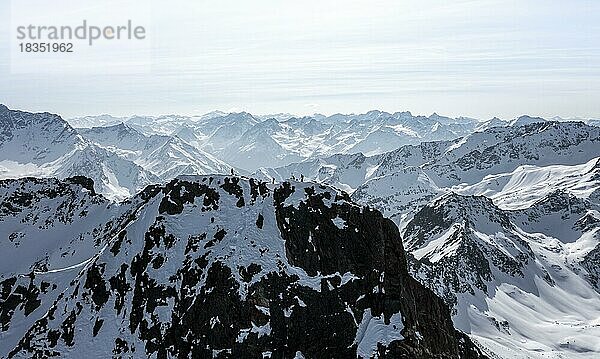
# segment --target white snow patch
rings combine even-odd
[[[395,340],[400,340],[404,339],[400,332],[404,327],[402,322],[402,318],[400,313],[393,314],[390,319],[389,324],[385,324],[383,317],[373,317],[369,308],[364,311],[362,320],[358,328],[354,342],[354,344],[358,344],[357,353],[358,356],[364,358],[369,358],[376,352],[378,342],[386,346]]]

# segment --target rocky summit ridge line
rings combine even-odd
[[[317,184],[292,182],[273,185],[253,179],[227,176],[182,176],[163,186],[150,186],[126,202],[115,205],[90,189],[90,180],[79,178],[62,180],[32,178],[0,181],[0,230],[14,240],[1,244],[20,260],[11,273],[6,267],[1,282],[2,355],[10,358],[31,357],[165,357],[332,358],[367,357],[377,355],[381,358],[484,358],[467,336],[454,329],[448,309],[437,296],[409,276],[403,247],[397,227],[375,210],[352,203],[346,194]],[[63,238],[59,246],[43,246],[47,237]],[[27,257],[27,249],[37,244],[44,249]],[[62,213],[51,221],[48,213]]]

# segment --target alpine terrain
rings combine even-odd
[[[0,105],[0,357],[271,358],[594,358],[600,357],[600,132],[597,120],[549,118],[524,115],[514,119],[423,116],[405,112],[296,116],[288,114],[264,115],[215,111],[201,116],[88,116],[64,120],[58,115],[12,110]]]
[[[0,182],[1,209],[0,230],[8,236],[2,242],[1,322],[2,328],[1,354],[7,357],[177,357],[304,357],[477,358],[484,357],[465,334],[454,329],[449,311],[444,302],[408,274],[405,254],[397,227],[375,210],[353,204],[346,194],[317,184],[285,182],[274,186],[248,178],[217,176],[177,177],[163,186],[151,186],[121,204],[112,203],[94,191],[92,181],[82,176],[64,180],[27,178]]]

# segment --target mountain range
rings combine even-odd
[[[231,167],[207,153],[189,144],[176,136],[146,135],[128,126],[121,123],[104,127],[95,127],[88,129],[75,129],[59,116],[48,113],[32,113],[10,110],[4,106],[0,106],[0,125],[2,129],[0,140],[0,178],[16,178],[28,176],[65,178],[77,175],[84,175],[94,180],[97,191],[112,199],[120,200],[130,197],[150,184],[163,182],[182,174],[228,173]]]
[[[76,127],[89,127],[94,123],[103,125],[114,124],[120,121],[137,129],[146,134],[176,135],[239,168],[252,172],[262,167],[273,167],[285,165],[309,158],[328,156],[340,153],[346,154],[361,153],[372,155],[389,151],[406,144],[417,144],[421,142],[457,138],[473,132],[477,128],[485,125],[474,119],[460,117],[455,119],[433,114],[429,116],[414,116],[409,112],[388,113],[380,111],[371,111],[365,114],[353,115],[338,114],[330,116],[317,115],[301,117],[296,117],[289,115],[265,116],[255,116],[246,112],[225,114],[220,112],[214,112],[204,116],[190,117],[174,116],[115,118],[105,115],[98,117],[98,121],[94,121],[94,117],[87,117],[70,119],[69,123]]]
[[[0,190],[0,229],[2,298],[0,304],[2,354],[17,357],[81,354],[95,356],[302,357],[595,358],[600,352],[600,130],[596,121],[522,116],[512,120],[455,118],[374,111],[358,115],[269,116],[216,112],[200,116],[91,116],[66,120],[56,115],[9,110],[0,106]]]

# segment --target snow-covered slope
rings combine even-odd
[[[559,164],[565,165],[582,164],[600,155],[600,128],[586,125],[581,122],[542,122],[523,126],[513,127],[493,128],[487,131],[466,136],[454,145],[449,147],[439,159],[423,165],[423,169],[427,171],[438,185],[447,186],[464,183],[472,184],[480,181],[487,175],[511,172],[523,165],[534,164],[538,166],[543,166]]]
[[[577,122],[556,117],[549,121],[539,117],[524,115],[512,120],[503,120],[495,117],[485,122],[466,117],[450,118],[433,113],[429,116],[416,116],[407,111],[391,113],[375,110],[362,114],[337,114],[330,116],[316,115],[299,117],[286,114],[270,115],[253,115],[246,112],[234,113],[212,112],[202,116],[165,115],[161,116],[135,116],[128,118],[119,118],[106,115],[69,120],[78,127],[92,127],[96,118],[96,126],[105,126],[123,122],[147,135],[159,134],[179,137],[188,143],[232,164],[251,172],[263,167],[278,167],[307,159],[328,157],[337,154],[349,154],[360,153],[371,156],[391,151],[408,144],[418,145],[423,142],[450,140],[499,127],[516,127],[543,122]],[[591,126],[595,120],[584,120]]]
[[[110,151],[100,147],[85,139],[81,135],[59,116],[47,113],[32,113],[10,110],[4,106],[0,105],[0,178],[16,178],[28,176],[65,178],[77,175],[86,175],[94,180],[97,191],[116,199],[124,199],[151,183],[159,181],[159,179],[138,165],[121,157]]]
[[[360,203],[375,207],[397,223],[402,223],[405,216],[413,210],[420,208],[434,198],[446,192],[445,189],[438,187],[420,167],[404,167],[390,174],[367,181],[362,185],[352,194],[352,198],[357,200]]]
[[[8,348],[15,346],[30,326],[46,312],[57,298],[92,258],[101,252],[111,237],[116,235],[124,218],[118,207],[94,192],[92,181],[84,177],[73,177],[65,180],[29,178],[25,179],[0,181],[0,254],[0,277],[2,292],[0,300],[1,348],[0,355],[5,357]]]
[[[383,154],[372,156],[341,154],[325,158],[311,159],[277,168],[262,168],[254,174],[260,178],[280,180],[300,177],[332,185],[351,193],[355,201],[375,206],[389,216],[400,219],[412,209],[418,209],[435,195],[451,191],[464,194],[487,195],[504,208],[517,208],[530,204],[550,191],[563,188],[584,197],[598,187],[597,170],[600,154],[600,129],[577,122],[544,122],[515,127],[496,127],[451,141],[424,142],[417,145],[408,145]]]
[[[434,114],[430,116],[414,116],[409,112],[390,113],[379,111],[371,111],[364,114],[295,117],[290,115],[254,116],[246,112],[225,114],[215,113],[200,117],[172,116],[151,117],[147,116],[136,116],[122,120],[128,125],[147,135],[151,134],[176,135],[192,145],[236,166],[253,172],[260,167],[273,167],[282,166],[305,159],[331,156],[339,153],[374,155],[393,150],[407,144],[418,144],[424,141],[449,140],[472,133],[479,124],[478,120],[462,117],[454,119]],[[85,120],[74,118],[73,123],[89,126],[90,117]],[[99,120],[99,126],[106,126],[102,116]]]
[[[165,181],[183,174],[202,174],[227,173],[231,170],[231,166],[209,154],[191,145],[177,136],[159,135],[153,135],[147,136],[128,125],[122,123],[117,125],[104,127],[97,127],[79,130],[84,137],[110,150],[135,163]]]
[[[458,185],[451,188],[455,193],[478,195],[483,195],[492,199],[497,206],[504,209],[514,209],[527,208],[550,193],[559,190],[563,190],[581,198],[588,198],[594,190],[600,187],[600,156],[585,163],[570,165],[556,165],[540,166],[531,164],[519,166],[512,172],[485,176],[480,182],[470,185]]]
[[[262,168],[254,174],[260,178],[282,180],[301,177],[335,186],[352,194],[353,200],[376,207],[402,226],[412,213],[433,198],[448,192],[482,195],[492,198],[498,206],[509,209],[526,207],[554,190],[563,189],[584,199],[600,185],[598,178],[598,161],[600,157],[600,129],[578,122],[544,122],[515,127],[496,127],[452,141],[423,142],[418,145],[408,145],[380,155],[366,156],[359,154],[341,154],[323,158],[311,159],[277,168]]]
[[[337,115],[321,118],[316,117],[294,118],[279,122],[278,126],[268,133],[275,141],[289,153],[303,158],[318,157],[325,157],[341,153],[346,154],[361,153],[368,156],[380,154],[400,147],[407,144],[418,144],[425,141],[451,139],[472,133],[478,122],[472,119],[452,119],[434,114],[428,117],[422,116],[414,116],[408,112],[400,112],[392,114],[379,111],[371,111],[365,114],[355,115]],[[294,158],[289,155],[283,162],[291,163]],[[274,164],[267,164],[263,167],[274,167]]]
[[[106,114],[102,115],[92,116],[86,116],[80,117],[70,118],[66,120],[72,127],[77,128],[90,128],[100,126],[109,126],[117,124],[123,122],[126,118],[121,117],[117,117]]]
[[[523,115],[511,121],[510,122],[510,126],[517,126],[530,125],[530,124],[546,122],[547,121],[543,118],[539,117],[534,117],[527,115]]]
[[[90,173],[99,192],[113,191],[124,197],[140,187],[140,175],[167,182],[181,173],[229,172],[230,167],[219,159],[255,172],[253,176],[265,182],[224,176],[180,177],[165,186],[153,186],[122,204],[111,204],[94,193],[92,183],[82,178],[64,180],[14,180],[2,182],[2,211],[8,240],[1,243],[8,256],[2,288],[3,313],[0,347],[10,351],[24,338],[13,353],[18,356],[61,354],[154,356],[261,357],[370,356],[376,349],[382,357],[432,356],[432,352],[456,353],[461,335],[453,332],[444,309],[434,297],[406,278],[397,231],[379,213],[353,204],[376,208],[400,227],[411,273],[450,306],[453,322],[494,358],[593,358],[599,354],[600,321],[600,128],[589,122],[522,116],[510,121],[494,118],[488,121],[372,111],[361,115],[257,116],[246,113],[212,113],[205,116],[134,116],[109,126],[114,118],[99,117],[101,127],[75,130],[56,116],[0,110],[4,114],[0,148],[10,153],[0,162],[2,177],[18,177],[23,174],[64,177]],[[82,343],[110,343],[101,350]]]
[[[145,135],[132,127],[121,122],[121,123],[108,126],[93,127],[88,129],[82,128],[77,130],[82,136],[104,147],[118,150],[135,152],[144,150],[147,144],[148,136]]]
[[[506,127],[510,125],[511,123],[510,121],[506,121],[495,117],[493,118],[482,122],[478,124],[479,125],[475,128],[475,132],[482,132],[491,128],[496,127]]]
[[[355,205],[343,194],[315,184],[294,182],[272,186],[255,180],[221,176],[181,177],[162,187],[149,187],[130,201],[112,205],[78,184],[86,180],[20,180],[1,182],[0,192],[5,199],[0,224],[0,233],[16,232],[14,214],[26,220],[18,231],[28,235],[18,240],[25,245],[30,242],[48,243],[46,236],[61,233],[69,222],[72,230],[61,240],[61,248],[43,247],[32,256],[23,248],[19,270],[30,274],[23,276],[3,266],[0,317],[2,321],[0,355],[11,357],[96,357],[119,356],[140,358],[153,357],[289,357],[348,358],[352,357],[409,358],[479,358],[478,351],[466,336],[454,330],[448,310],[436,296],[408,275],[404,253],[397,228],[377,211]],[[58,206],[63,216],[49,224],[44,219],[46,206]],[[19,245],[4,238],[2,245],[10,250],[0,252],[1,259],[20,250]],[[49,257],[44,266],[35,265],[39,257]]]
[[[292,178],[300,178],[304,176],[308,179],[333,185],[348,192],[352,192],[357,187],[363,183],[370,177],[377,166],[377,161],[359,153],[346,155],[341,154],[335,155],[325,158],[318,158],[290,164],[282,167],[272,168],[262,168],[255,172],[254,176],[268,180],[274,179],[279,182]]]
[[[600,204],[581,199],[559,191],[546,196],[527,209],[512,211],[501,210],[485,197],[448,195],[434,201],[419,211],[403,230],[405,247],[410,254],[410,269],[414,276],[437,293],[454,308],[454,322],[457,327],[469,333],[482,344],[506,358],[596,358],[600,352],[598,313],[600,309],[600,296],[597,275],[600,262],[593,252],[599,252],[600,232]]]
[[[435,142],[424,142],[417,145],[407,145],[386,153],[367,157],[360,153],[354,154],[339,154],[323,158],[311,159],[281,167],[273,168],[261,168],[253,175],[267,179],[274,179],[280,181],[294,177],[298,178],[303,175],[308,179],[333,185],[350,193],[354,192],[357,188],[366,182],[395,172],[406,167],[413,167],[422,165],[440,156],[454,142],[446,141],[439,141]]]
[[[226,160],[239,167],[247,169],[253,169],[268,165],[273,166],[277,166],[302,160],[301,156],[285,148],[272,137],[274,132],[278,131],[281,127],[276,120],[272,119],[255,125],[246,131],[235,140],[228,142],[226,146],[219,154]]]

